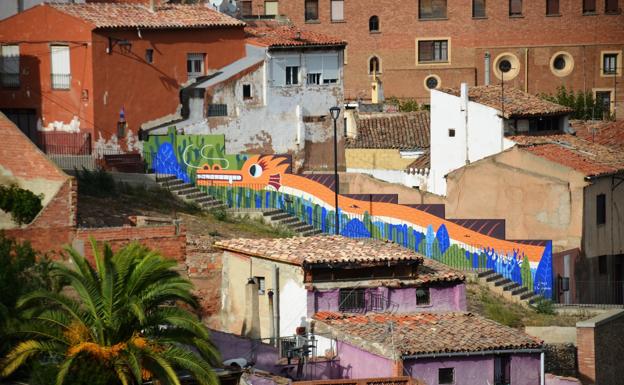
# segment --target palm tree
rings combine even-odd
[[[23,338],[0,363],[0,376],[5,377],[35,358],[51,360],[59,365],[55,384],[61,385],[67,377],[68,383],[85,368],[93,373],[106,373],[113,383],[126,385],[139,384],[147,380],[157,380],[163,384],[180,385],[177,371],[187,371],[200,385],[215,385],[217,381],[210,363],[218,362],[218,354],[209,339],[208,330],[189,309],[197,305],[191,293],[192,284],[172,269],[176,263],[138,244],[132,244],[115,253],[106,244],[100,254],[92,240],[95,268],[88,261],[72,248],[67,249],[75,268],[58,263],[53,266],[53,274],[70,284],[65,294],[41,290],[26,294],[17,303],[26,316],[15,333]]]

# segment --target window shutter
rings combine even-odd
[[[344,1],[342,0],[332,0],[331,3],[331,19],[335,21],[339,21],[344,20]]]
[[[310,55],[306,56],[306,67],[307,73],[322,73],[323,71],[323,57],[320,55]]]
[[[265,15],[278,15],[278,2],[276,1],[266,1],[265,4]]]
[[[19,45],[6,45],[2,47],[1,53],[2,55],[2,62],[0,63],[2,66],[2,73],[13,74],[19,74],[19,58],[20,60],[19,51]]]
[[[339,61],[338,55],[330,54],[332,55],[323,55],[323,79],[339,79],[339,64],[338,59]]]
[[[433,42],[431,41],[419,41],[419,48],[418,46],[419,53],[418,55],[419,61],[429,61],[433,60]]]
[[[606,0],[605,7],[605,12],[610,13],[614,13],[619,11],[618,2],[618,0]]]
[[[547,14],[550,15],[554,15],[559,14],[559,0],[547,0]]]
[[[522,13],[522,0],[510,0],[510,14],[513,15],[521,15]]]
[[[280,59],[273,58],[271,61],[271,68],[272,66],[271,76],[273,85],[278,86],[285,86],[285,70],[286,64],[284,60]]]
[[[596,11],[596,7],[595,0],[583,0],[583,11],[586,12],[594,12]]]
[[[486,16],[485,7],[485,0],[473,0],[473,17],[484,17]]]
[[[68,46],[51,46],[51,56],[52,62],[51,66],[53,74],[62,75],[70,75],[70,52]]]

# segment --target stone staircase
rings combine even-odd
[[[535,303],[540,297],[540,296],[515,282],[497,273],[493,270],[486,270],[481,272],[477,273],[477,278],[480,283],[488,287],[492,291],[501,295],[510,300],[527,306]]]
[[[183,200],[197,204],[203,209],[207,210],[220,209],[227,209],[227,206],[221,201],[216,199],[201,191],[191,183],[186,183],[174,176],[159,176],[156,181],[160,186]],[[274,227],[284,227],[301,236],[309,236],[323,233],[322,231],[314,228],[293,215],[278,209],[262,211],[263,219]]]
[[[202,209],[209,210],[220,208],[226,209],[226,205],[222,202],[202,192],[192,184],[183,181],[174,176],[162,176],[157,179],[157,183],[163,188],[185,201],[195,203],[201,207]]]
[[[301,236],[310,236],[320,234],[322,233],[322,231],[313,227],[310,225],[298,219],[298,218],[291,214],[279,209],[271,209],[273,210],[263,211],[263,215],[265,220],[275,226],[282,226],[287,228]]]

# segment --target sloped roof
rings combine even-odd
[[[516,329],[504,326],[475,314],[464,312],[452,312],[397,314],[384,313],[361,315],[332,312],[319,312],[313,316],[321,324],[318,329],[327,328],[335,337],[375,354],[391,358],[396,354],[403,357],[433,354],[456,353],[477,353],[497,350],[540,349],[542,342]],[[388,329],[392,322],[392,332]]]
[[[84,4],[70,3],[51,3],[47,5],[62,12],[92,24],[97,28],[142,28],[151,29],[180,28],[240,27],[245,26],[243,22],[203,5],[169,4],[155,6],[155,12],[151,12],[147,3],[88,3]]]
[[[555,116],[568,114],[573,111],[567,107],[551,102],[539,97],[511,87],[504,87],[504,92],[500,85],[484,85],[482,86],[469,87],[469,100],[481,104],[491,107],[501,112],[503,104],[501,98],[504,94],[504,118],[511,118],[530,117],[545,116]],[[441,89],[440,91],[456,96],[460,96],[460,89]]]
[[[301,47],[310,46],[344,46],[348,43],[342,39],[311,31],[297,28],[296,26],[282,24],[273,20],[248,20],[245,30],[248,40],[255,43],[273,48]]]
[[[522,150],[527,151],[533,154],[570,168],[582,173],[588,177],[592,177],[614,173],[624,170],[624,152],[619,150],[585,140],[569,134],[559,134],[555,135],[531,136],[512,136],[508,138],[518,144]]]
[[[347,138],[346,143],[346,148],[383,149],[393,149],[406,150],[428,148],[430,145],[430,119],[428,111],[417,111],[419,112],[399,113],[390,113],[360,114],[357,121],[357,136],[354,138]]]
[[[370,263],[390,261],[415,261],[422,262],[423,257],[419,254],[392,242],[368,239],[357,239],[334,235],[328,236],[320,235],[309,237],[296,237],[276,239],[232,239],[215,242],[214,246],[221,249],[302,266],[311,264],[332,263]]]
[[[414,170],[429,169],[430,167],[430,151],[429,149],[425,151],[425,153],[417,158],[406,167],[406,172],[410,172],[410,170]]]
[[[614,121],[589,121],[585,122],[581,121],[573,121],[571,125],[575,131],[577,136],[590,142],[607,146],[615,149],[624,150],[624,120]]]

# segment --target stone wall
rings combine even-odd
[[[569,343],[565,344],[544,344],[545,356],[545,372],[557,375],[574,377],[577,376],[577,352],[576,348],[573,344]]]

